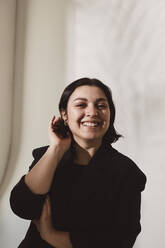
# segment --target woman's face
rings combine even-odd
[[[81,86],[77,87],[70,97],[67,106],[67,122],[70,129],[73,135],[75,141],[80,144],[80,143],[85,142],[95,141],[100,143],[104,135],[109,128],[110,120],[110,111],[108,101],[103,91],[99,88],[95,86],[90,86],[84,85],[86,86]]]

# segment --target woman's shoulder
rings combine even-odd
[[[113,159],[113,167],[114,169],[118,174],[119,175],[126,180],[138,183],[141,190],[144,190],[147,178],[145,174],[142,170],[133,159],[119,151],[115,149],[115,151]]]
[[[37,158],[43,156],[43,155],[46,151],[48,149],[49,145],[45,145],[47,146],[43,146],[35,148],[32,150],[32,154],[34,158]]]
[[[141,173],[142,171],[135,161],[130,157],[120,152],[118,152],[116,157],[116,161],[121,169],[128,171],[131,171],[129,172],[134,171],[136,173]]]
[[[49,146],[48,144],[47,146],[43,146],[35,148],[32,150],[32,154],[34,159],[31,164],[29,168],[29,172],[31,170],[40,159],[44,154],[48,148]]]

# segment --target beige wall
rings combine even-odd
[[[109,85],[112,89],[114,97],[115,105],[117,109],[116,122],[117,128],[126,138],[116,143],[115,147],[132,158],[146,174],[148,179],[146,188],[142,195],[142,231],[137,240],[134,248],[146,248],[165,247],[165,240],[164,236],[165,224],[165,215],[163,209],[165,209],[165,199],[164,195],[165,181],[164,153],[165,141],[164,125],[165,123],[165,103],[164,99],[165,79],[164,71],[165,55],[165,36],[164,32],[165,18],[165,4],[163,1],[137,0],[127,0],[123,1],[119,0],[73,0],[71,9],[69,31],[73,35],[69,37],[70,51],[70,62],[72,59],[72,66],[68,76],[71,80],[85,75],[99,78]]]
[[[48,122],[52,114],[58,114],[57,106],[61,92],[66,84],[80,77],[85,76],[97,77],[102,80],[112,88],[117,113],[116,124],[118,130],[124,135],[125,139],[118,142],[115,147],[132,158],[146,174],[148,179],[147,185],[142,197],[142,232],[139,236],[135,248],[151,247],[165,247],[164,232],[165,228],[164,213],[165,203],[163,190],[165,186],[164,179],[164,151],[165,137],[163,132],[164,124],[164,72],[165,50],[164,46],[165,38],[163,30],[165,19],[164,15],[165,5],[162,1],[133,1],[127,0],[123,1],[117,0],[113,1],[107,0],[46,0],[0,0],[0,31],[1,35],[0,44],[0,76],[1,80],[0,103],[1,116],[0,129],[0,143],[1,147],[0,166],[0,179],[1,183],[0,194],[0,248],[16,248],[24,236],[30,222],[19,218],[12,213],[9,204],[9,196],[12,188],[22,175],[26,173],[32,160],[31,152],[33,148],[48,144],[48,137],[47,132]]]

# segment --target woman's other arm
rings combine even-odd
[[[33,222],[36,226],[38,231],[39,231],[41,238],[51,245],[52,246],[58,248],[73,248],[71,241],[70,242],[69,232],[59,231],[53,228],[52,224],[51,207],[50,202],[50,198],[47,196],[45,200],[40,218],[39,220],[34,219]]]

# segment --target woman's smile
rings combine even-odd
[[[82,125],[86,127],[92,127],[97,128],[95,127],[100,127],[101,123],[102,122],[94,121],[84,121],[80,123]]]

